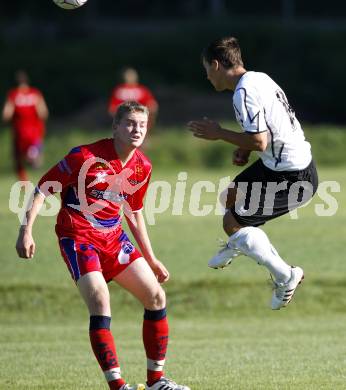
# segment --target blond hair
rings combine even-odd
[[[124,116],[129,114],[131,113],[138,112],[143,113],[149,116],[149,111],[147,107],[135,101],[127,101],[119,105],[119,106],[114,116],[113,123],[116,125],[120,123]]]

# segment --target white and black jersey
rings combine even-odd
[[[306,141],[302,128],[286,98],[285,94],[281,88],[267,75],[263,73],[250,71],[244,74],[240,79],[236,87],[233,97],[233,103],[237,121],[241,126],[245,132],[253,133],[264,132],[268,132],[268,144],[266,150],[258,153],[264,164],[267,168],[277,171],[292,171],[301,170],[307,167],[312,160],[310,143]]]

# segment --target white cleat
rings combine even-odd
[[[292,299],[296,289],[301,282],[304,278],[304,273],[302,268],[292,266],[291,271],[291,276],[290,280],[286,283],[278,283],[273,281],[274,285],[274,289],[272,297],[271,306],[272,310],[278,310],[283,307],[285,307],[289,304]]]
[[[164,377],[160,377],[162,378],[157,382],[151,386],[146,385],[145,388],[147,390],[190,390],[189,386],[179,385],[171,380]]]
[[[124,384],[119,390],[145,390],[145,385],[141,384],[134,385],[132,386],[128,384]]]
[[[232,260],[238,256],[243,254],[240,250],[233,246],[229,243],[223,242],[221,250],[212,258],[209,260],[208,265],[211,268],[218,269],[222,269],[231,264]]]

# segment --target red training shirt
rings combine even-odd
[[[109,112],[115,113],[119,105],[126,101],[135,101],[149,108],[149,111],[152,107],[157,105],[156,101],[150,90],[146,87],[140,84],[133,85],[124,83],[119,85],[114,88],[109,102]]]
[[[12,120],[12,124],[15,135],[23,139],[34,142],[42,139],[44,135],[45,129],[44,121],[39,118],[36,108],[36,105],[39,99],[42,99],[42,94],[38,89],[30,87],[25,89],[19,88],[15,88],[9,91],[7,99],[14,104],[14,114]]]

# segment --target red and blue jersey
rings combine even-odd
[[[60,187],[62,204],[57,220],[56,231],[59,236],[76,237],[86,236],[89,242],[108,240],[107,236],[121,235],[121,208],[135,212],[140,210],[143,206],[143,201],[149,182],[152,168],[149,159],[137,148],[129,161],[123,166],[114,148],[113,139],[103,139],[92,144],[75,147],[57,164],[42,177],[38,184],[38,190],[46,196],[58,190],[52,183],[58,183]]]

